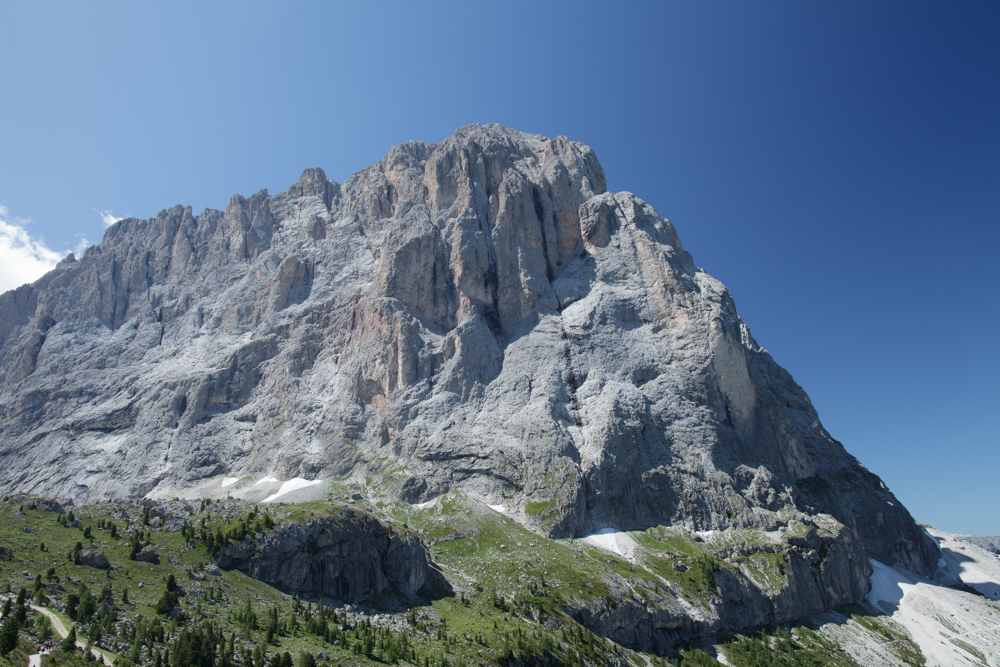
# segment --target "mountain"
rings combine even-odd
[[[492,125],[469,125],[437,145],[408,141],[340,185],[313,168],[283,193],[232,197],[225,211],[175,206],[148,220],[122,219],[78,260],[70,256],[40,280],[0,296],[0,491],[39,493],[87,503],[114,497],[172,498],[223,476],[362,480],[378,496],[421,504],[451,490],[496,507],[539,535],[556,538],[670,525],[701,532],[753,527],[771,532],[798,520],[824,527],[815,549],[840,555],[838,582],[826,581],[831,605],[865,594],[871,558],[921,574],[933,571],[939,550],[877,476],[866,469],[825,431],[804,390],[755,342],[724,285],[694,265],[670,222],[630,192],[607,193],[604,173],[591,148],[563,137],[547,138]]]
[[[957,535],[957,539],[968,542],[988,551],[996,552],[1000,552],[1000,536],[984,536],[962,535]]]

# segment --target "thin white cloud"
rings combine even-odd
[[[92,245],[86,237],[81,235],[77,235],[80,239],[73,251],[77,259],[81,258],[86,250]]]
[[[33,282],[52,269],[67,253],[54,251],[45,244],[44,240],[32,238],[24,227],[29,224],[31,219],[11,218],[7,207],[0,203],[0,293],[16,288],[23,284]]]
[[[103,211],[98,211],[98,213],[101,217],[103,224],[107,227],[111,226],[117,222],[123,219],[122,217],[116,217],[111,210],[107,210]]]

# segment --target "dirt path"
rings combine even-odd
[[[60,638],[65,638],[69,631],[59,617],[48,609],[28,604],[31,609],[44,615],[49,619],[54,630]],[[91,650],[92,654],[106,665],[111,666],[113,663],[114,655],[92,646]],[[29,667],[41,667],[41,654],[34,654],[29,657]],[[86,649],[86,644],[79,640],[76,642],[77,648]]]

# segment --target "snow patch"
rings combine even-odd
[[[981,661],[976,658],[966,649],[970,647],[987,657],[987,666],[1000,667],[995,648],[1000,645],[1000,626],[995,619],[997,612],[993,603],[977,596],[947,587],[957,577],[939,570],[933,578],[947,585],[916,577],[912,580],[897,570],[871,559],[873,570],[871,578],[872,589],[866,599],[889,612],[893,621],[903,626],[926,658],[928,667],[952,667],[982,665]],[[977,562],[972,558],[957,565],[949,542],[952,536],[935,531],[934,538],[940,542],[943,554],[951,570],[970,568]],[[991,585],[1000,585],[1000,576],[996,576]],[[1000,566],[993,572],[1000,574]]]
[[[507,514],[507,510],[501,503],[496,505],[488,505],[489,508],[499,513],[503,514]]]
[[[869,602],[878,607],[885,609],[879,602],[886,602],[897,608],[908,590],[913,589],[913,583],[896,570],[873,559],[869,559],[873,572],[870,579],[872,585],[871,590],[866,597]]]
[[[224,477],[221,485],[223,488],[235,484],[240,479],[238,478],[228,477]]]
[[[593,534],[583,537],[582,541],[604,550],[614,553],[623,557],[630,561],[634,561],[634,554],[637,544],[633,538],[625,532],[617,531],[612,528],[605,528]]]
[[[411,504],[411,507],[415,509],[424,509],[431,506],[436,502],[438,498],[436,497],[426,502],[420,503]]]
[[[277,492],[266,498],[261,502],[266,503],[271,502],[279,497],[290,492],[315,485],[320,484],[322,480],[307,480],[297,477],[290,480],[284,481]]]
[[[982,547],[960,539],[956,535],[935,531],[932,535],[942,550],[942,557],[938,563],[943,571],[934,574],[934,580],[949,585],[960,582],[973,588],[987,598],[993,600],[1000,600],[1000,558]]]
[[[278,479],[272,476],[265,476],[265,477],[256,482],[253,486],[255,486],[267,483],[274,483],[279,481]]]

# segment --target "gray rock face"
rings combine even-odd
[[[158,553],[154,548],[146,546],[136,553],[133,560],[137,561],[157,564],[161,561]]]
[[[179,532],[188,528],[189,524],[186,518],[183,517],[171,516],[165,522],[162,529],[166,532]]]
[[[793,521],[794,533],[777,538],[779,542],[765,549],[767,553],[779,556],[785,570],[768,585],[750,573],[758,571],[748,553],[761,550],[760,545],[735,549],[725,564],[711,575],[715,583],[706,604],[684,602],[668,590],[646,591],[639,601],[628,594],[628,586],[612,579],[608,584],[616,604],[604,598],[587,603],[571,599],[566,607],[569,614],[596,633],[620,643],[662,653],[696,639],[747,628],[780,624],[860,599],[868,590],[868,571],[858,565],[866,562],[863,548],[852,530],[831,517],[824,516],[809,525]]]
[[[978,546],[989,551],[996,552],[1000,552],[1000,536],[984,536],[958,535],[956,537],[961,540]]]
[[[91,567],[99,569],[107,569],[110,567],[110,563],[104,554],[93,550],[82,550],[79,555],[79,563]]]
[[[42,497],[30,497],[23,499],[18,499],[24,501],[27,507],[37,510],[49,512],[53,512],[57,514],[65,514],[65,510],[61,503],[54,499]]]
[[[256,579],[294,591],[318,593],[342,599],[380,593],[393,583],[405,592],[415,593],[423,587],[431,573],[428,554],[414,534],[402,535],[390,531],[371,515],[346,508],[340,514],[314,519],[304,524],[290,522],[282,525],[274,532],[262,538],[246,537],[244,541],[226,546],[216,554],[216,561],[222,568],[238,568]]]
[[[724,286],[696,267],[670,223],[632,193],[606,193],[605,176],[591,148],[564,138],[549,139],[491,125],[463,127],[439,145],[408,141],[339,185],[312,168],[283,193],[233,197],[225,211],[173,207],[148,220],[123,219],[79,260],[69,258],[37,282],[0,295],[0,491],[24,490],[85,501],[125,495],[167,497],[215,476],[339,477],[379,479],[378,492],[418,503],[455,488],[492,504],[502,503],[516,520],[547,536],[568,536],[606,527],[628,530],[664,523],[699,530],[771,525],[782,507],[832,516],[860,538],[869,557],[926,573],[937,558],[934,547],[884,485],[824,430],[806,394],[753,338]]]

